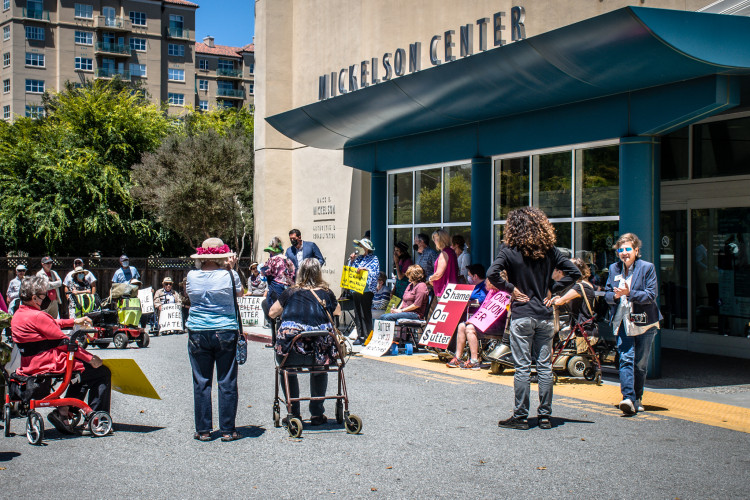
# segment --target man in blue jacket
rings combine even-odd
[[[301,261],[307,258],[315,258],[320,262],[321,266],[325,265],[325,261],[320,250],[314,242],[302,241],[300,229],[291,229],[289,235],[291,245],[286,251],[286,257],[291,260],[295,268],[295,275]]]

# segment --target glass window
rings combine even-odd
[[[174,93],[168,93],[168,103],[171,105],[180,106],[184,106],[184,94]]]
[[[693,178],[705,178],[722,176],[747,175],[750,162],[750,117],[745,117],[732,120],[719,121],[693,126]]]
[[[129,15],[132,25],[141,26],[146,26],[146,13],[142,12],[138,12],[130,11]]]
[[[26,39],[31,40],[45,41],[45,31],[43,27],[25,26]]]
[[[93,58],[77,57],[75,59],[75,69],[78,70],[89,71],[93,71]]]
[[[447,223],[464,222],[471,222],[471,164],[466,165],[452,166],[444,169],[445,180],[443,198],[443,222]]]
[[[74,7],[75,17],[80,18],[93,19],[93,5],[75,3]]]
[[[200,100],[199,103],[199,109],[202,111],[208,111],[209,109],[209,104],[208,100]]]
[[[681,180],[689,178],[689,127],[686,127],[661,137],[661,180]]]
[[[4,26],[3,29],[3,40],[9,40],[11,36],[11,27],[9,26]]]
[[[505,219],[510,211],[530,204],[529,195],[529,178],[530,172],[528,156],[518,158],[498,160],[495,161],[495,219]]]
[[[76,44],[91,45],[93,44],[93,32],[75,31],[74,35],[74,39]]]
[[[3,54],[3,67],[7,67],[10,66],[10,60],[11,60],[9,51]]]
[[[45,58],[44,54],[34,53],[28,53],[28,51],[25,55],[25,65],[35,67],[45,67]]]
[[[253,94],[254,92],[254,85],[253,83],[249,83],[248,85],[247,83],[248,92],[249,94]]]
[[[199,80],[198,82],[198,86],[200,91],[208,91],[209,82],[206,80]]]
[[[145,77],[147,76],[146,71],[146,64],[141,64],[131,63],[129,67],[130,67],[130,70],[131,76],[141,77]]]
[[[183,69],[169,68],[168,71],[168,79],[171,81],[185,81],[185,72]]]
[[[574,227],[576,241],[575,248],[575,256],[581,258],[589,265],[592,274],[591,283],[604,287],[608,276],[608,268],[617,258],[612,247],[619,236],[619,221],[597,221],[575,222]]]
[[[11,89],[11,80],[9,79],[4,79],[3,82],[3,92],[5,93],[9,93]]]
[[[130,47],[132,50],[139,51],[143,52],[147,50],[147,43],[146,39],[138,38],[131,38],[130,41]]]
[[[441,203],[442,181],[442,168],[419,170],[415,172],[415,185],[416,201],[414,222],[417,224],[432,224],[441,222]]]
[[[692,297],[691,305],[693,318],[692,331],[715,333],[728,336],[747,336],[750,317],[750,250],[748,246],[750,239],[750,208],[702,209],[691,210],[691,217],[693,256],[691,293]]]
[[[571,217],[571,152],[565,152],[537,155],[533,156],[533,183],[532,188],[534,205],[543,210],[549,218],[562,217]]]
[[[27,93],[43,93],[45,89],[45,84],[44,80],[25,79],[25,89]]]
[[[44,117],[44,107],[37,105],[28,105],[28,103],[25,107],[25,115],[26,117],[35,119]]]
[[[199,69],[202,70],[208,70],[208,60],[206,59],[199,59]]]
[[[234,83],[220,80],[218,81],[217,82],[217,88],[220,90],[227,90],[232,91],[230,90],[235,90],[234,85]]]
[[[4,105],[3,108],[3,118],[5,119],[9,119],[10,117],[10,105]]]
[[[576,150],[576,216],[581,217],[618,215],[619,211],[619,146],[610,146],[600,148]]]
[[[566,254],[573,256],[573,250],[571,236],[571,222],[553,222],[552,224],[555,229],[556,237],[556,247],[557,247]]]
[[[223,70],[233,70],[234,68],[234,62],[231,60],[225,60],[219,59],[217,65],[218,69]]]
[[[175,44],[171,43],[169,44],[168,45],[168,55],[171,56],[184,57],[185,51],[185,46],[180,44]]]
[[[390,210],[389,223],[395,225],[412,223],[413,195],[413,172],[407,172],[391,175],[389,177],[389,188]]]
[[[687,286],[688,266],[687,251],[688,247],[687,234],[687,211],[683,210],[661,212],[660,221],[660,231],[661,235],[660,248],[660,265],[659,288],[660,309],[664,318],[663,328],[686,330],[688,325],[688,301]],[[695,249],[694,257],[700,257],[705,264],[705,247],[704,247]]]
[[[249,68],[249,73],[252,75],[254,72],[254,63],[250,63]]]
[[[8,10],[10,7],[10,0],[3,0],[3,10]]]

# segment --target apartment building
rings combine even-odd
[[[2,119],[9,120],[16,116],[38,117],[42,113],[41,98],[45,90],[62,88],[66,81],[79,82],[94,79],[111,79],[117,76],[125,80],[140,81],[154,101],[168,103],[170,113],[179,114],[186,105],[198,106],[196,71],[199,63],[196,59],[195,18],[198,4],[185,0],[1,0],[0,20],[2,63],[0,70]],[[232,85],[213,83],[217,91],[200,98],[218,105],[245,105],[248,100],[236,97],[243,86],[233,77],[217,78],[221,73],[214,73],[216,82],[231,80]],[[243,48],[251,52],[233,52],[232,67],[244,68],[253,62],[252,46]],[[218,67],[219,58],[213,64]]]
[[[209,110],[212,106],[223,107],[241,107],[247,105],[253,106],[254,78],[254,45],[250,44],[243,47],[233,47],[214,44],[214,38],[209,36],[204,39],[203,43],[196,43],[195,51],[197,60],[196,69],[196,108],[203,110]]]

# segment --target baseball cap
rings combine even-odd
[[[126,261],[130,261],[129,260],[128,256],[123,254],[119,259],[120,262]]]
[[[16,271],[26,271],[27,269],[26,265],[20,264],[16,267]]]
[[[73,260],[74,266],[76,266],[80,263],[81,267],[83,264],[83,260],[81,258],[77,258]]]
[[[41,259],[41,263],[44,264],[52,263],[53,261],[52,257],[46,256]]]
[[[165,277],[163,280],[162,284],[173,284],[173,281],[171,277]]]

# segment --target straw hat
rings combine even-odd
[[[353,240],[354,244],[370,251],[374,251],[376,249],[375,248],[371,240],[366,238],[364,238],[360,240]]]
[[[229,257],[234,255],[230,248],[220,238],[209,238],[204,240],[201,246],[196,249],[196,253],[189,258],[196,260],[207,259],[220,259]]]

